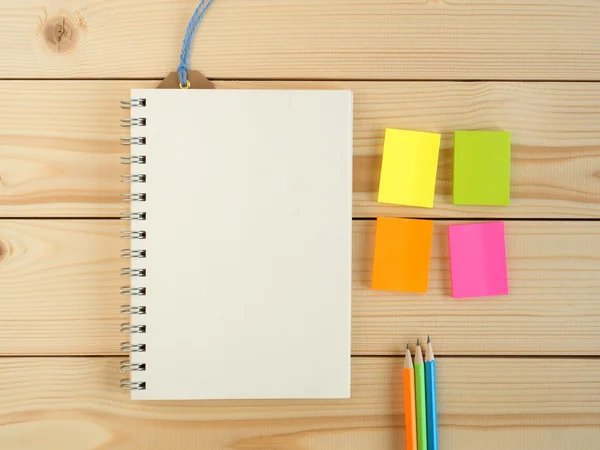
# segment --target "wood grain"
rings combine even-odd
[[[291,450],[344,449],[350,450],[403,448],[403,414],[400,387],[401,360],[389,358],[352,358],[352,398],[348,400],[290,401],[202,401],[180,402],[130,402],[127,394],[118,391],[118,358],[3,358],[0,367],[0,390],[4,393],[0,408],[0,447],[4,449],[67,450],[177,448],[184,449]],[[438,393],[441,449],[483,448],[487,450],[568,448],[578,450],[593,449],[600,438],[600,360],[515,359],[439,358],[438,363]]]
[[[56,0],[0,0],[0,36],[5,44],[0,52],[0,151],[0,243],[0,446],[4,450],[141,450],[174,448],[212,450],[371,450],[403,448],[403,415],[398,372],[402,345],[430,333],[435,341],[438,363],[441,449],[596,449],[600,438],[600,222],[511,221],[506,225],[511,296],[477,300],[451,300],[446,238],[447,220],[436,220],[429,293],[421,296],[371,291],[369,286],[375,222],[355,219],[353,234],[353,328],[352,399],[335,401],[277,401],[133,402],[119,389],[118,357],[118,345],[126,337],[118,332],[122,285],[119,231],[127,225],[117,220],[15,220],[19,218],[112,218],[122,212],[120,175],[127,169],[119,163],[121,130],[119,102],[134,87],[153,87],[177,66],[183,32],[198,0]],[[220,0],[214,3],[193,44],[191,67],[202,71],[222,89],[350,89],[355,93],[353,217],[398,216],[449,218],[600,218],[600,83],[600,5],[596,0],[496,0],[362,0]],[[453,130],[503,129],[512,132],[512,203],[504,208],[451,206]],[[443,133],[435,206],[430,211],[376,203],[384,130],[387,126]]]
[[[116,221],[14,221],[1,220],[0,225],[0,328],[1,354],[96,354],[109,348],[114,354],[119,340],[126,340],[119,333],[119,304],[128,302],[128,298],[120,298],[119,287],[128,282],[120,277],[119,267],[127,266],[120,257],[120,250],[124,245],[119,236],[126,224]]]
[[[600,228],[600,224],[580,222],[511,222],[507,224],[507,238],[510,296],[475,300],[453,300],[450,296],[446,236],[448,221],[436,221],[430,275],[429,293],[425,295],[407,295],[370,290],[374,230],[374,221],[355,221],[353,232],[353,353],[357,355],[400,355],[406,342],[430,334],[436,339],[436,352],[441,355],[509,355],[513,354],[600,355]],[[102,354],[119,355],[119,343],[128,338],[118,332],[118,324],[124,320],[119,316],[119,304],[129,301],[118,294],[119,286],[128,283],[118,275],[124,262],[118,255],[123,244],[118,233],[125,225],[118,221],[0,221],[0,325],[0,355]]]
[[[122,85],[104,82],[89,83],[85,82],[0,82],[0,182],[0,215],[4,217],[11,216],[63,216],[67,217],[104,216],[117,216],[124,208],[119,194],[125,190],[120,181],[120,174],[125,173],[126,167],[120,164],[120,158],[128,149],[120,145],[119,138],[125,134],[119,124],[119,118],[124,117],[119,105],[119,98],[129,98],[128,89]]]
[[[370,290],[375,225],[373,221],[355,221],[353,245],[353,354],[401,354],[405,343],[430,334],[436,338],[436,353],[455,355],[573,354],[586,355],[600,355],[600,309],[595,299],[600,296],[600,224],[587,222],[506,222],[509,281],[509,296],[462,300],[451,299],[450,268],[448,258],[447,227],[454,222],[435,221],[428,293],[424,295],[391,293]]]
[[[600,120],[600,84],[581,83],[325,82],[217,82],[217,88],[286,89],[350,89],[355,93],[354,174],[354,217],[394,216],[554,218],[600,217],[600,132],[597,125]],[[3,81],[0,87],[0,217],[115,217],[123,210],[118,194],[124,190],[119,178],[125,169],[119,162],[119,155],[128,149],[119,145],[119,138],[125,131],[117,125],[124,113],[118,106],[120,98],[128,98],[131,87],[155,87],[156,81],[97,81],[41,82]],[[451,205],[452,168],[451,164],[452,132],[459,129],[504,129],[512,132],[513,147],[512,170],[512,202],[510,207],[463,207]],[[384,131],[386,127],[405,128],[443,133],[435,209],[431,210],[380,204],[376,202]]]
[[[193,47],[191,66],[214,78],[406,79],[520,79],[598,80],[600,71],[599,6],[595,0],[564,1],[560,0],[536,0],[525,3],[513,0],[400,1],[296,0],[231,0],[215,2],[201,27]],[[1,2],[0,27],[2,36],[12,44],[5,47],[0,58],[0,78],[163,77],[177,67],[182,35],[198,1],[131,0],[124,2],[107,0],[92,2],[83,0],[47,2],[42,0],[23,0],[19,2]]]

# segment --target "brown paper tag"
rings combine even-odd
[[[214,84],[205,77],[198,71],[188,71],[187,77],[191,84],[190,89],[215,89]],[[172,72],[156,87],[159,89],[180,89],[179,83],[178,72]]]

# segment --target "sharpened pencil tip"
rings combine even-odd
[[[430,337],[428,334],[427,343],[430,343],[431,341]]]
[[[409,350],[409,345],[407,342],[406,349]]]
[[[418,337],[417,342],[417,346],[420,346],[420,340]]]

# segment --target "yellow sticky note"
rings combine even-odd
[[[386,129],[383,156],[380,180],[378,202],[384,203],[433,208],[435,186],[441,134],[392,129]]]

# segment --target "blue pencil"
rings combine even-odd
[[[429,335],[427,341],[425,364],[426,399],[427,423],[427,450],[438,450],[438,435],[437,412],[436,385],[436,366],[430,338]]]

